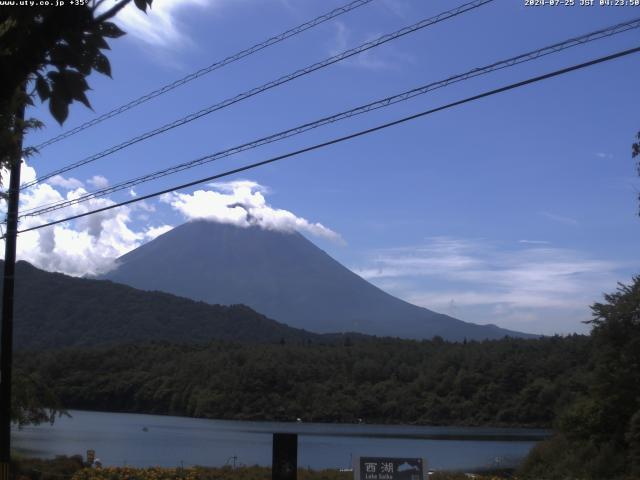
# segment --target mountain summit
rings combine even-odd
[[[213,304],[244,304],[269,317],[292,326],[320,333],[353,331],[369,334],[410,338],[430,338],[437,335],[449,340],[501,338],[506,335],[521,337],[527,335],[488,325],[472,324],[410,304],[379,289],[340,264],[299,233],[268,230],[257,226],[246,228],[208,221],[192,221],[179,226],[121,257],[116,268],[102,277],[140,289],[161,291]]]

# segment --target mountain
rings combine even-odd
[[[222,306],[203,303],[161,292],[147,292],[111,282],[71,277],[61,274],[42,271],[22,260],[16,266],[14,339],[17,350],[35,350],[77,346],[111,345],[136,342],[163,341],[178,343],[202,343],[217,339],[230,341],[275,343],[280,341],[326,343],[341,340],[335,336],[323,336],[290,327],[269,319],[243,305]]]
[[[379,289],[340,264],[300,234],[263,229],[257,226],[246,228],[207,221],[192,221],[177,227],[121,257],[116,268],[102,277],[140,289],[162,291],[213,304],[245,304],[269,317],[292,326],[320,333],[353,331],[368,334],[409,338],[430,338],[437,335],[449,340],[502,338],[506,335],[520,337],[528,335],[503,329],[493,325],[480,325],[469,323],[410,304]]]

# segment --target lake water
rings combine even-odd
[[[168,467],[197,465],[218,466],[235,463],[239,465],[271,465],[272,432],[299,433],[298,459],[300,467],[323,468],[342,468],[350,466],[352,456],[421,457],[427,459],[428,469],[447,469],[470,470],[499,466],[512,466],[518,463],[538,441],[550,434],[546,430],[524,429],[398,426],[394,425],[355,425],[227,421],[165,416],[78,411],[70,411],[72,418],[58,418],[54,425],[31,426],[12,430],[13,448],[22,455],[48,458],[59,455],[85,454],[87,449],[93,449],[103,465],[164,466]]]

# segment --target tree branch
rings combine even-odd
[[[95,23],[101,23],[111,18],[117,14],[124,7],[132,1],[130,0],[122,0],[108,10],[97,17],[94,20]]]

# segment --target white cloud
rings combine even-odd
[[[414,63],[415,59],[409,54],[400,52],[389,44],[385,44],[375,48],[364,51],[341,62],[340,65],[356,67],[371,70],[382,70],[399,69],[401,65]],[[350,40],[353,36],[352,30],[344,23],[339,20],[334,23],[336,31],[332,41],[333,45],[330,51],[330,55],[337,55],[350,48],[354,47],[362,42],[356,43]],[[376,40],[380,35],[372,35],[364,41]]]
[[[387,249],[376,252],[369,261],[369,267],[357,270],[356,273],[368,279],[399,277],[424,276],[426,274],[445,274],[449,272],[471,269],[478,266],[481,261],[465,253],[472,247],[467,241],[442,237],[432,237],[426,245]]]
[[[382,0],[382,4],[386,9],[390,11],[395,15],[401,18],[409,18],[411,9],[411,3],[405,0]]]
[[[206,7],[213,3],[220,3],[204,0],[156,0],[146,14],[135,7],[133,3],[124,8],[116,17],[116,22],[128,33],[145,43],[155,46],[175,49],[191,42],[185,31],[188,31],[179,21],[179,12],[192,7]]]
[[[250,180],[236,180],[238,181],[224,182],[216,182],[207,184],[208,187],[212,187],[217,190],[222,192],[229,193],[233,193],[240,189],[248,189],[255,192],[259,192],[265,194],[271,193],[267,187]]]
[[[545,212],[539,212],[539,214],[547,218],[556,222],[571,226],[578,226],[579,224],[578,220],[570,217],[557,214],[549,212]]]
[[[53,226],[20,234],[17,246],[17,257],[49,271],[57,271],[72,275],[98,274],[112,268],[115,259],[140,245],[160,231],[148,226],[146,231],[140,232],[131,227],[130,214],[134,207],[124,207],[85,217]],[[41,205],[75,198],[88,192],[74,181],[60,177],[52,182],[38,184],[22,192],[20,202],[21,212]],[[61,210],[35,217],[24,217],[20,223],[20,230],[36,226],[101,207],[114,204],[110,199],[96,199]],[[35,169],[23,162],[21,179],[24,184],[37,178]],[[97,176],[92,179],[99,184],[106,181],[105,177]],[[7,188],[8,174],[3,176],[3,188]],[[6,210],[6,205],[2,204],[2,210]]]
[[[451,311],[451,305],[455,303],[455,310],[463,319],[478,323],[495,323],[508,328],[536,331],[540,333],[561,333],[586,330],[580,322],[590,318],[589,305],[601,299],[602,293],[614,290],[617,282],[622,277],[619,271],[624,265],[609,260],[592,258],[575,250],[549,247],[536,241],[523,242],[515,249],[499,248],[489,242],[438,237],[429,239],[424,245],[382,250],[372,254],[363,268],[353,269],[356,273],[410,302],[440,311]]]
[[[165,233],[173,229],[173,226],[169,225],[161,225],[163,226],[155,227],[151,227],[146,230],[144,234],[145,236],[148,240],[152,240]]]
[[[533,240],[521,239],[523,240],[519,240],[519,243],[523,244],[540,245],[549,245],[552,243],[551,242],[543,240]]]
[[[145,200],[141,200],[137,202],[132,204],[132,208],[134,208],[138,210],[151,213],[156,211],[156,206],[150,203]]]
[[[109,181],[104,176],[100,175],[94,175],[94,176],[87,180],[87,183],[98,189],[100,189],[105,188],[109,186]]]
[[[52,226],[20,234],[17,251],[18,259],[25,260],[40,268],[76,276],[98,274],[113,268],[116,259],[126,253],[172,229],[172,225],[149,226],[150,215],[156,212],[156,205],[143,201],[125,207],[109,210]],[[268,192],[268,188],[250,181],[209,184],[210,190],[199,190],[190,195],[177,193],[163,196],[164,203],[169,204],[188,219],[202,218],[244,226],[258,225],[264,228],[285,231],[299,230],[334,240],[341,240],[339,235],[319,223],[312,223],[286,210],[275,209],[267,204],[264,195]],[[76,198],[88,192],[81,186],[69,191],[68,187],[78,185],[66,179],[58,179],[53,183],[41,183],[21,192],[20,209],[23,213],[42,205]],[[19,222],[21,230],[114,204],[112,200],[105,198],[96,198],[36,217],[25,217]],[[37,178],[35,169],[24,162],[22,168],[21,180],[24,184]],[[108,185],[108,179],[97,174],[90,181],[97,185]],[[2,188],[7,190],[9,178],[8,171],[3,173]],[[3,203],[0,208],[0,216],[7,206]],[[133,227],[134,219],[143,226]]]
[[[72,190],[70,189],[75,189],[80,188],[84,186],[82,182],[74,177],[66,178],[60,175],[56,175],[46,180],[50,185],[57,186],[62,188]]]
[[[264,187],[254,182],[245,180],[233,182],[208,184],[209,190],[198,190],[190,194],[174,193],[163,195],[159,200],[170,205],[188,220],[203,219],[232,224],[241,227],[247,227],[256,225],[266,229],[291,232],[296,231],[305,232],[335,241],[342,241],[340,235],[319,223],[313,223],[286,210],[273,208],[268,205],[264,196],[268,190]]]

